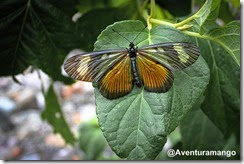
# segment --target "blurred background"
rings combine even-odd
[[[97,37],[101,31],[111,24],[117,21],[129,19],[136,19],[144,21],[142,10],[149,10],[149,1],[137,0],[120,0],[116,1],[108,0],[73,0],[69,1],[61,0],[60,1],[54,0],[47,1],[43,0],[21,0],[17,1],[13,0],[2,0],[0,3],[0,20],[4,23],[0,25],[0,35],[1,39],[0,44],[0,64],[1,68],[0,79],[0,159],[7,160],[116,160],[121,159],[115,155],[108,145],[98,125],[96,116],[95,105],[95,99],[92,84],[84,82],[76,82],[69,78],[62,69],[62,65],[65,58],[86,51],[92,51]],[[156,0],[156,16],[158,19],[169,20],[173,22],[186,17],[197,11],[203,4],[205,0],[183,0],[179,1],[175,0]],[[220,26],[232,21],[240,18],[240,1],[232,0],[222,0],[220,10],[220,18],[216,21]],[[170,148],[180,146],[181,136],[179,127],[170,135],[164,148],[157,158],[158,160],[169,159],[166,155],[166,150]],[[216,128],[209,120],[209,127]],[[235,143],[232,137],[229,143]],[[19,31],[24,33],[20,38]]]

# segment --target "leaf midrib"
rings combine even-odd
[[[236,56],[235,57],[235,53],[224,43],[220,40],[219,39],[214,37],[210,35],[199,35],[198,32],[195,36],[195,34],[192,35],[191,33],[193,32],[186,31],[183,33],[190,35],[190,36],[194,36],[200,38],[201,38],[212,41],[219,44],[221,46],[228,52],[228,55],[229,53],[238,65],[239,67],[240,65],[240,64]],[[236,49],[235,50],[236,52]]]
[[[19,48],[20,41],[23,33],[24,27],[25,26],[28,13],[30,6],[31,0],[28,0],[26,6],[25,15],[24,13],[23,23],[22,21],[20,32],[18,36],[16,47],[14,51],[12,66],[12,73],[14,70],[15,63],[17,52]]]
[[[137,133],[136,146],[136,156],[138,160],[138,147],[137,149],[138,144],[138,140],[140,127],[141,117],[142,106],[143,94],[143,90],[145,89],[142,89],[141,96],[140,108],[138,122]]]
[[[51,43],[54,48],[58,51],[59,51],[59,50],[50,36],[50,33],[49,33],[41,19],[37,14],[33,8],[32,9],[33,13],[40,22],[45,32],[47,37]]]

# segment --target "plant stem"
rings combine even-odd
[[[200,35],[199,33],[188,31],[183,31],[184,33],[190,36],[197,37],[197,38],[201,38],[205,39],[212,40],[212,38],[208,36],[204,35]]]
[[[152,27],[152,25],[150,19],[154,16],[155,10],[155,0],[151,0],[150,5],[150,14],[147,20],[148,29],[150,30]]]
[[[156,19],[152,18],[150,18],[150,22],[153,23],[157,24],[166,25],[174,27],[174,24],[171,23],[166,21]]]
[[[155,0],[151,0],[151,4],[150,13],[150,17],[154,17],[155,11]]]
[[[180,31],[186,30],[192,27],[194,25],[187,25],[186,23],[186,25],[178,27],[177,29],[182,30]]]
[[[191,15],[193,16],[186,18],[188,19],[185,19],[182,21],[178,23],[174,24],[174,25],[176,28],[182,26],[195,19],[196,17],[195,13],[194,15]]]
[[[149,0],[145,0],[141,6],[138,5],[138,11],[138,12],[136,12],[132,17],[132,19],[136,19],[138,15],[138,14],[139,11],[140,16],[141,15],[146,21],[148,17],[148,14],[144,15],[145,14],[144,11],[145,8],[148,3]],[[138,1],[137,3],[139,3]]]

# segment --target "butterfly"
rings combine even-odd
[[[114,99],[125,96],[130,93],[135,85],[140,88],[143,87],[147,92],[163,93],[167,92],[173,85],[174,77],[172,71],[181,70],[193,64],[198,58],[200,54],[199,48],[191,43],[181,42],[173,42],[153,44],[139,48],[133,43],[136,37],[135,37],[132,42],[128,40],[130,42],[128,48],[124,49],[111,49],[79,54],[67,59],[64,64],[64,69],[68,75],[75,79],[88,82],[96,82],[99,91],[106,99]]]

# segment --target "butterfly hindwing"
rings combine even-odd
[[[89,53],[80,54],[72,57],[67,60],[64,65],[64,68],[68,75],[78,80],[86,81],[89,82],[93,82],[99,80],[109,68],[110,68],[124,56],[122,55],[127,53],[126,51],[116,50],[112,50],[110,51],[100,51]]]
[[[109,70],[106,73],[98,82],[98,88],[101,94],[105,97],[109,99],[115,99],[123,96],[129,93],[130,93],[133,88],[133,81],[132,83],[133,78],[131,70],[131,64],[130,59],[127,54],[127,56],[123,56],[125,57],[117,63]]]
[[[152,92],[162,93],[166,92],[172,87],[174,79],[173,73],[167,68],[165,67],[161,64],[153,60],[142,54],[138,53],[136,61],[137,61],[137,63],[139,74],[144,86],[145,90]]]
[[[200,54],[199,48],[192,44],[180,42],[180,43],[175,42],[169,43],[163,43],[150,45],[142,48],[138,49],[138,53],[143,54],[156,61],[162,64],[171,70],[181,70],[189,66],[195,62],[198,58]]]

